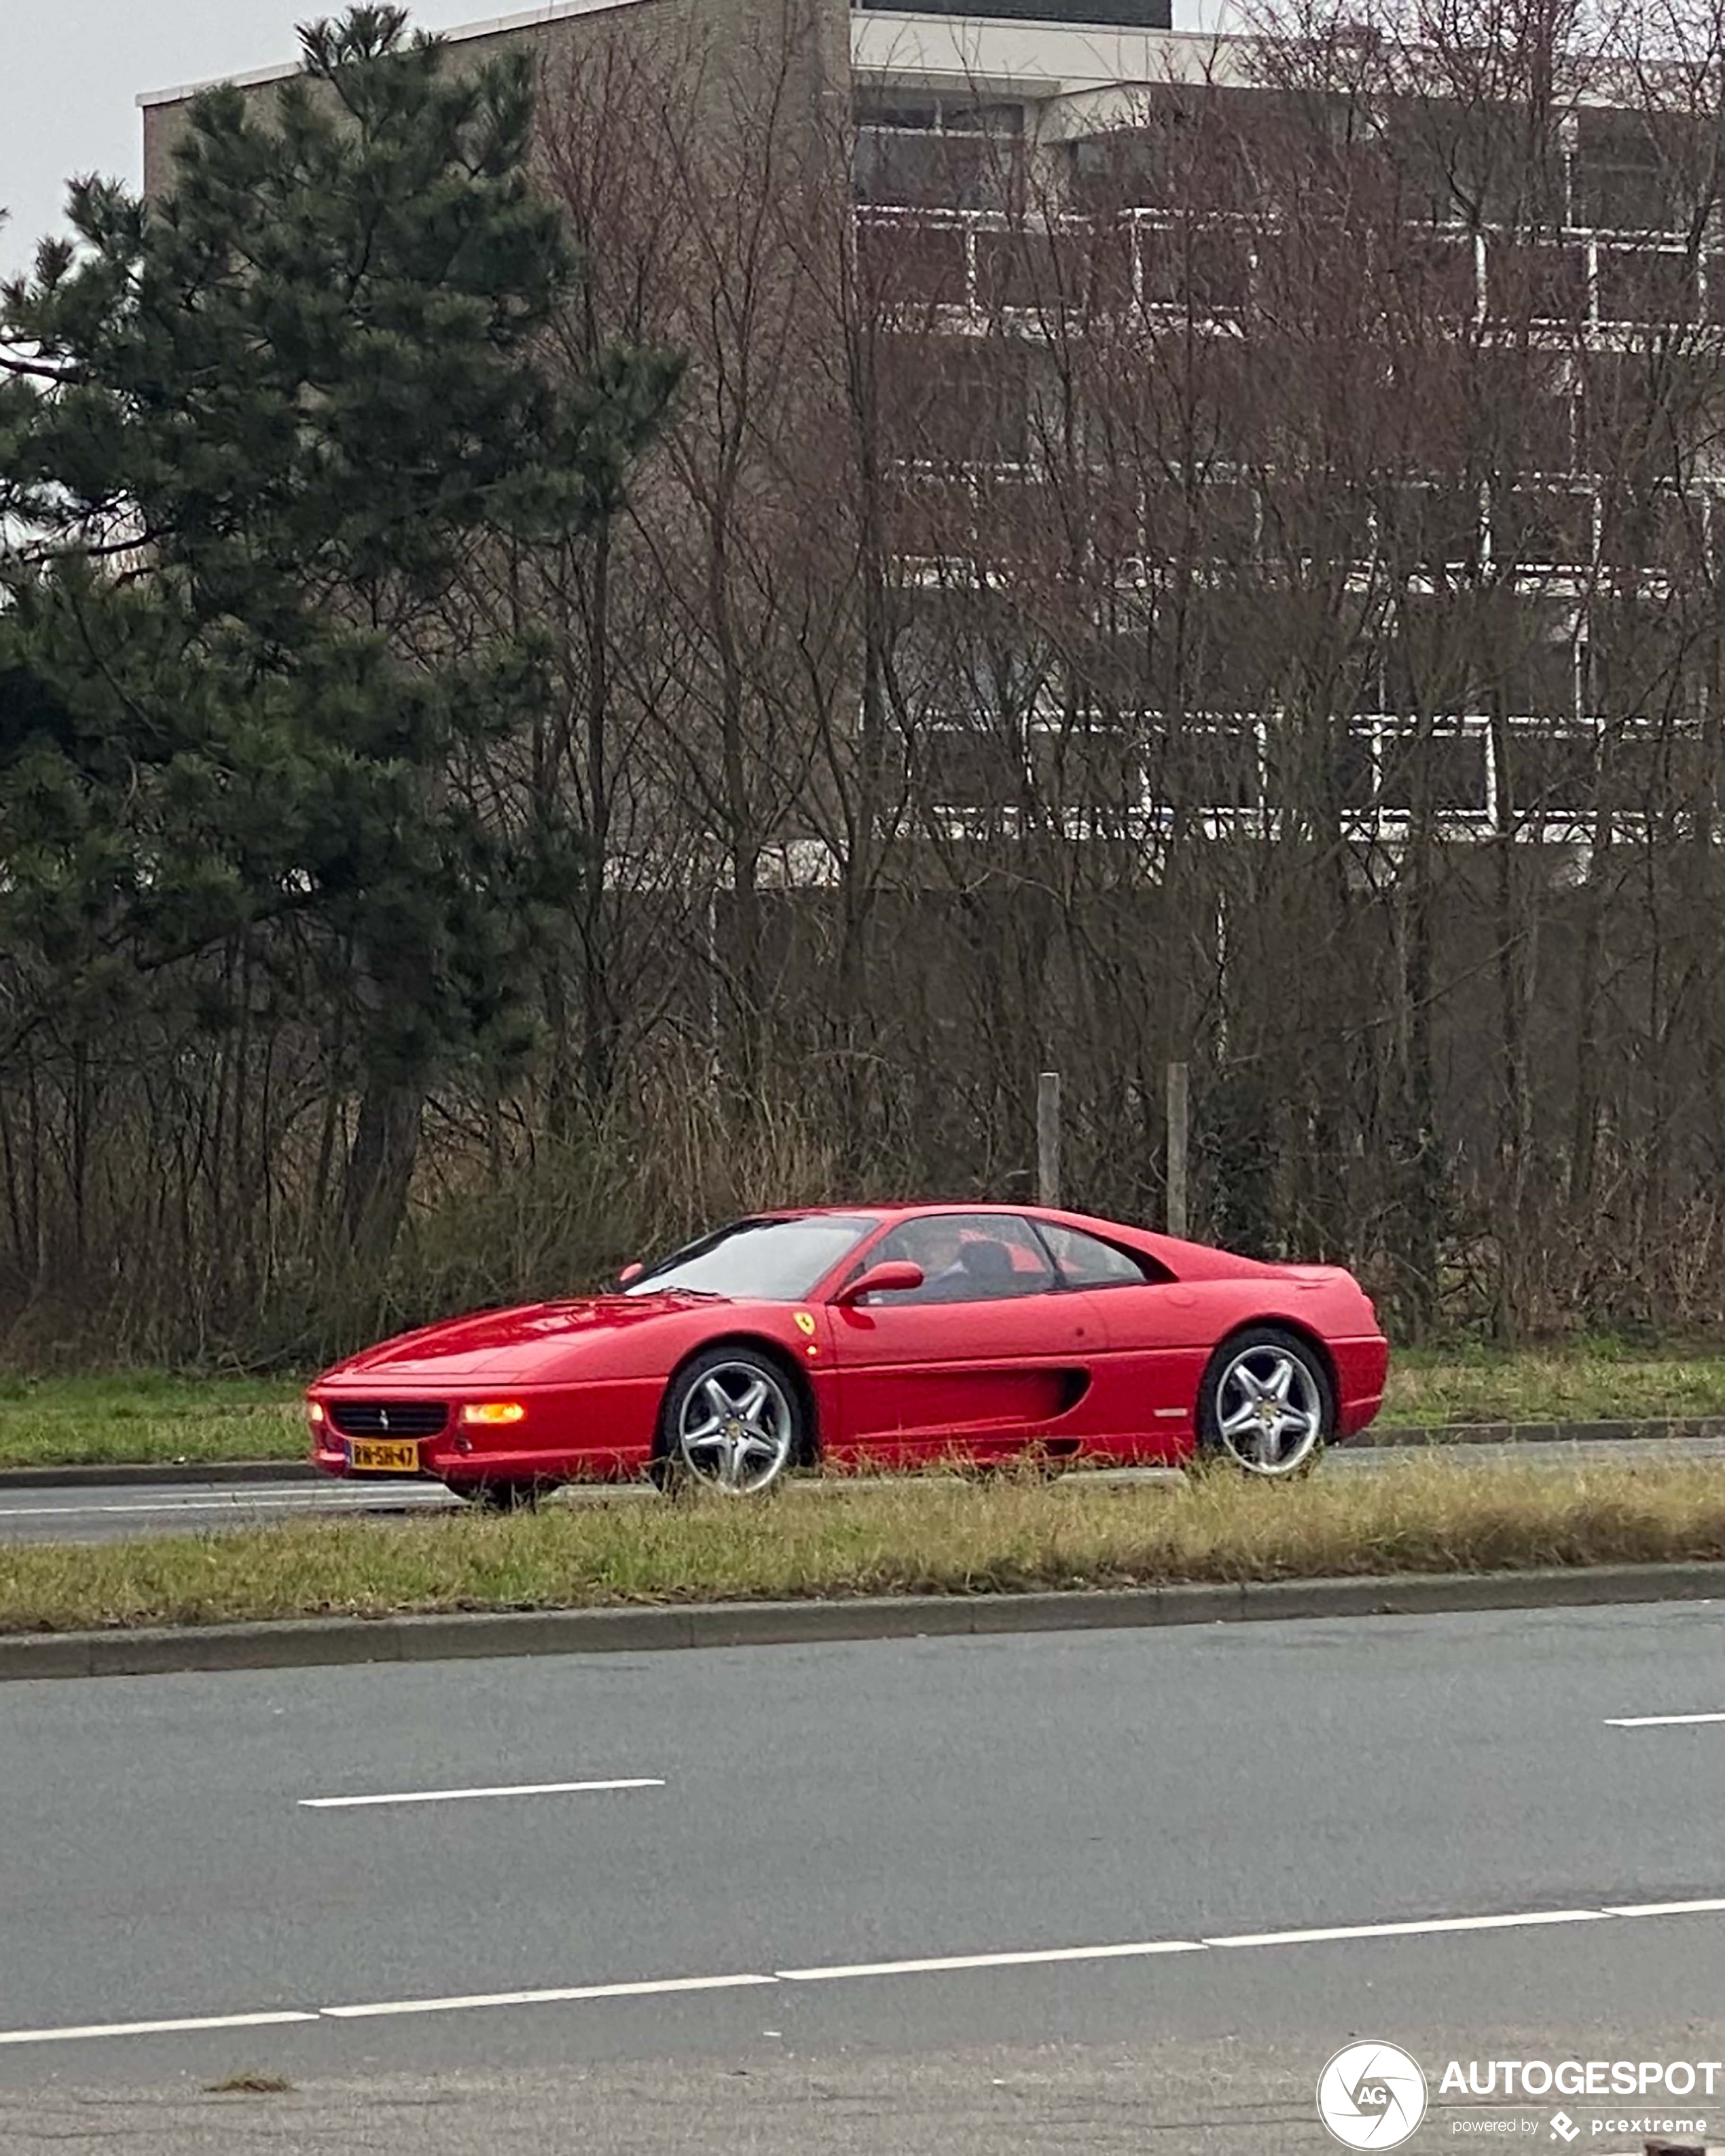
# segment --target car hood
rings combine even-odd
[[[562,1363],[583,1339],[606,1337],[714,1305],[722,1298],[674,1292],[642,1296],[603,1296],[475,1312],[392,1338],[346,1359],[323,1373],[315,1383],[391,1382],[424,1383],[495,1377],[524,1383]]]

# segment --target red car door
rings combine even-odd
[[[1093,1331],[1106,1347],[1096,1356],[1088,1414],[1096,1432],[1089,1448],[1122,1459],[1175,1458],[1189,1451],[1194,1435],[1194,1409],[1198,1385],[1214,1342],[1214,1322],[1195,1288],[1164,1277],[1142,1255],[1062,1223],[1032,1215],[1063,1281],[1084,1293],[1094,1312]]]
[[[868,1265],[904,1260],[922,1267],[923,1286],[838,1307],[832,1312],[840,1429],[831,1451],[909,1462],[947,1451],[974,1456],[1009,1451],[1040,1438],[1056,1441],[1087,1434],[1091,1362],[1104,1337],[1088,1295],[1060,1284],[1040,1243],[1018,1215],[953,1214],[922,1216],[896,1230],[869,1255]]]

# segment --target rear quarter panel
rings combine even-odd
[[[1107,1350],[1097,1373],[1097,1412],[1112,1436],[1105,1449],[1122,1457],[1168,1458],[1189,1453],[1197,1443],[1197,1396],[1204,1373],[1218,1344],[1232,1333],[1258,1325],[1279,1325],[1317,1342],[1327,1357],[1336,1383],[1337,1437],[1351,1436],[1370,1423],[1381,1405],[1389,1353],[1366,1297],[1346,1276],[1293,1281],[1266,1266],[1260,1272],[1183,1278],[1147,1287],[1111,1290],[1093,1297],[1107,1327]]]
[[[1371,1423],[1381,1407],[1388,1365],[1388,1345],[1378,1327],[1370,1301],[1349,1276],[1328,1269],[1291,1270],[1266,1269],[1269,1277],[1207,1285],[1220,1322],[1215,1338],[1246,1325],[1278,1325],[1312,1339],[1327,1355],[1336,1388],[1336,1437],[1350,1438]],[[1235,1292],[1231,1301],[1224,1291],[1230,1285]]]

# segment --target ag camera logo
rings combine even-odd
[[[1318,2082],[1317,2099],[1319,2118],[1333,2138],[1347,2148],[1387,2150],[1399,2147],[1413,2135],[1425,2117],[1428,2091],[1422,2070],[1409,2053],[1391,2043],[1361,2041],[1342,2048],[1325,2065]]]

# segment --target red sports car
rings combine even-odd
[[[754,1493],[814,1460],[904,1466],[951,1455],[987,1462],[1025,1450],[1111,1462],[1170,1462],[1213,1453],[1260,1477],[1288,1476],[1310,1466],[1326,1442],[1363,1430],[1381,1405],[1388,1353],[1370,1302],[1349,1273],[1333,1266],[1265,1264],[1131,1227],[1041,1208],[943,1205],[812,1209],[754,1216],[727,1225],[649,1266],[627,1268],[614,1293],[459,1317],[384,1342],[333,1367],[308,1389],[315,1464],[336,1476],[429,1476],[479,1501],[511,1506],[561,1481],[639,1476]]]

